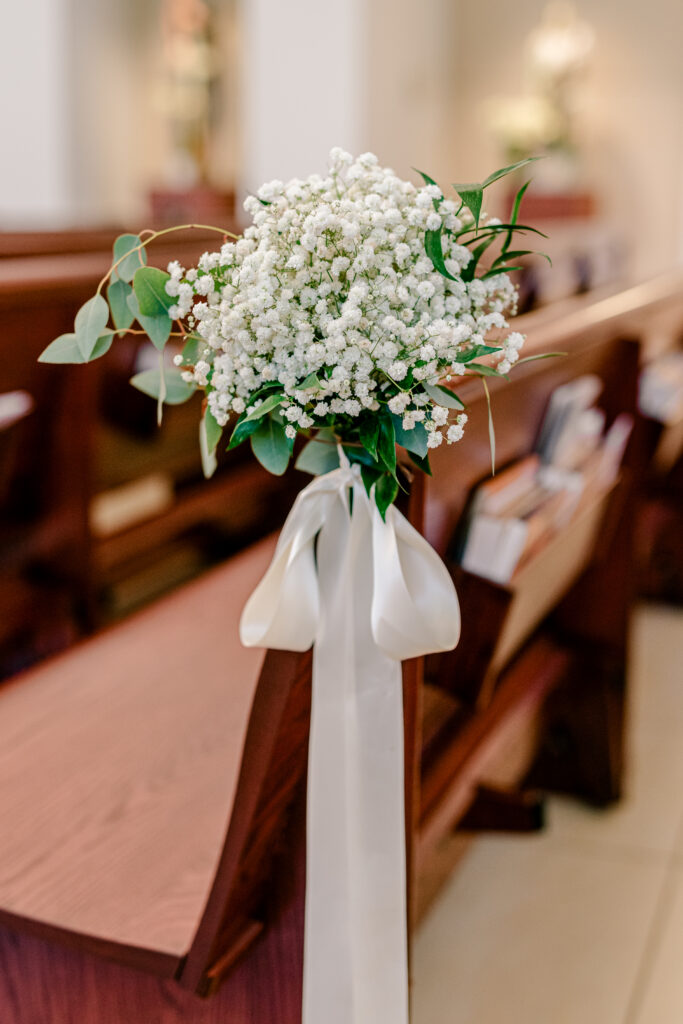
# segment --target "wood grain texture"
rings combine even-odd
[[[191,946],[215,872],[239,777],[243,744],[264,652],[242,647],[237,640],[239,616],[246,599],[263,572],[273,551],[270,539],[154,607],[22,678],[0,693],[0,901],[2,912],[125,946],[153,950],[179,960]]]

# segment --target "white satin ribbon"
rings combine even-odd
[[[313,480],[297,498],[283,528],[269,569],[245,606],[239,629],[244,645],[304,651],[314,644],[308,782],[303,1024],[408,1024],[407,932],[401,660],[456,646],[460,631],[459,606],[451,578],[436,552],[392,505],[383,522],[373,501],[369,500],[358,471],[345,460],[341,468]]]

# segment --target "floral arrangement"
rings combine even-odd
[[[518,222],[522,185],[507,223],[481,213],[486,187],[529,162],[525,160],[492,174],[481,183],[454,186],[454,198],[447,198],[433,179],[420,171],[422,185],[403,180],[368,153],[355,159],[341,149],[333,149],[327,175],[265,184],[244,204],[253,221],[240,238],[214,227],[224,238],[220,250],[205,253],[194,269],[172,262],[166,272],[147,265],[147,246],[171,230],[119,236],[114,245],[114,261],[94,296],[77,313],[74,331],[55,340],[40,357],[44,362],[88,362],[105,354],[116,336],[128,332],[147,335],[160,354],[160,368],[135,375],[131,384],[157,399],[159,407],[187,400],[198,390],[205,393],[200,438],[205,473],[210,474],[223,430],[229,429],[229,449],[249,440],[255,457],[271,472],[281,475],[288,466],[298,433],[307,439],[296,466],[317,474],[338,466],[338,443],[352,463],[359,463],[363,480],[383,516],[401,486],[395,447],[401,445],[415,464],[429,473],[429,449],[461,439],[468,416],[452,385],[462,376],[488,377],[506,375],[518,360],[524,336],[508,329],[507,317],[515,313],[517,291],[509,276],[517,260],[532,250],[512,248],[515,235],[536,230]],[[168,347],[175,348],[172,367],[163,355]]]

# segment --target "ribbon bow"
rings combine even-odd
[[[297,498],[283,528],[270,567],[245,606],[239,628],[243,644],[299,651],[314,645],[308,777],[306,913],[305,922],[303,1023],[311,1024],[408,1024],[407,942],[401,660],[455,647],[460,633],[459,607],[452,580],[439,556],[393,505],[383,521],[374,502],[368,498],[357,466],[351,466],[341,452],[342,467],[312,481]]]

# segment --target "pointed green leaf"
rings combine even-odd
[[[387,414],[381,417],[379,421],[379,430],[377,450],[377,458],[392,474],[395,473],[396,465],[395,435],[394,426],[391,416],[387,411]]]
[[[453,187],[460,197],[465,206],[470,210],[474,218],[476,228],[478,228],[481,212],[483,200],[483,187],[478,184],[466,184],[462,185],[454,184]]]
[[[135,317],[154,345],[160,351],[163,349],[171,333],[172,323],[171,319],[165,314],[159,316],[151,317],[144,316],[140,313],[137,297],[134,292],[131,292],[127,299],[128,304]]]
[[[248,420],[244,417],[240,417],[235,426],[230,438],[227,450],[231,450],[235,448],[256,432],[259,427],[260,421],[259,419]]]
[[[360,442],[373,459],[377,459],[377,447],[379,435],[379,422],[375,416],[371,418],[366,418],[361,421],[359,429]]]
[[[383,474],[383,470],[376,464],[371,465],[361,464],[361,476],[369,498],[371,495],[372,488]]]
[[[432,185],[440,188],[437,182],[430,176],[417,168],[413,167],[413,170],[422,177],[425,185]],[[439,198],[435,198],[432,200],[435,210],[438,212],[440,204],[443,200],[443,194]]]
[[[401,416],[395,415],[392,416],[394,427],[396,443],[405,448],[408,452],[412,452],[421,457],[426,456],[428,451],[427,438],[427,432],[422,423],[416,423],[412,429],[408,430],[403,427]]]
[[[432,476],[432,472],[428,456],[421,457],[412,452],[408,452],[408,455],[411,461],[416,465],[427,475]]]
[[[99,358],[105,354],[111,346],[113,339],[113,333],[107,333],[100,336],[88,360],[83,358],[74,333],[68,333],[60,336],[51,343],[40,355],[38,361],[43,363],[58,364],[83,364]]]
[[[443,276],[453,281],[457,280],[446,268],[443,254],[442,243],[442,228],[435,230],[428,230],[425,234],[425,250],[436,270]]]
[[[253,453],[264,468],[273,474],[279,476],[283,474],[287,468],[291,456],[292,444],[285,434],[285,427],[269,416],[259,422],[258,428],[251,436],[250,442]]]
[[[139,309],[141,314],[148,317],[154,317],[168,314],[169,308],[176,303],[176,299],[168,294],[165,289],[166,282],[170,279],[170,275],[158,268],[145,266],[137,269],[133,279],[133,289],[138,300]]]
[[[297,390],[310,390],[319,389],[321,382],[316,372],[312,372],[299,384],[297,386]]]
[[[480,280],[484,280],[492,277],[501,275],[502,274],[511,273],[515,271],[520,271],[525,268],[521,265],[505,265],[488,271],[480,277]]]
[[[176,405],[184,403],[192,397],[196,390],[196,386],[183,380],[180,371],[173,368],[164,368],[163,379],[159,370],[155,369],[146,370],[136,375],[129,381],[136,389],[156,399],[162,398],[164,403],[168,405]]]
[[[114,324],[119,331],[125,331],[130,327],[134,319],[134,315],[129,305],[127,300],[131,292],[131,286],[121,279],[116,278],[109,285],[107,291],[107,298],[111,312]]]
[[[84,361],[88,361],[100,336],[103,332],[109,319],[109,310],[106,300],[98,294],[89,299],[79,310],[75,319],[75,333],[78,346],[84,358]]]
[[[431,384],[423,383],[424,390],[435,403],[450,409],[461,410],[465,409],[464,403],[449,389],[439,384]]]
[[[131,282],[136,270],[147,262],[146,250],[137,248],[142,244],[139,236],[131,234],[125,234],[120,236],[115,240],[113,248],[114,265],[118,264],[114,271],[114,277],[118,276],[124,282]]]
[[[547,352],[531,356],[525,357],[517,361],[514,365],[516,367],[526,363],[543,359],[560,357],[569,355],[567,352]]]
[[[378,509],[383,520],[385,519],[388,507],[395,501],[398,493],[398,482],[394,476],[385,473],[380,476],[375,485],[375,499]]]
[[[485,179],[482,184],[482,188],[486,188],[494,182],[539,159],[539,156],[533,156],[521,160],[513,164],[498,170],[494,172]]]
[[[471,259],[463,269],[461,273],[463,280],[470,281],[474,279],[475,274],[480,258],[489,246],[496,240],[496,234],[492,234],[483,240],[472,252]]]
[[[481,376],[504,377],[508,377],[496,369],[485,364],[471,363],[468,366],[468,370],[475,370],[477,374]]]

